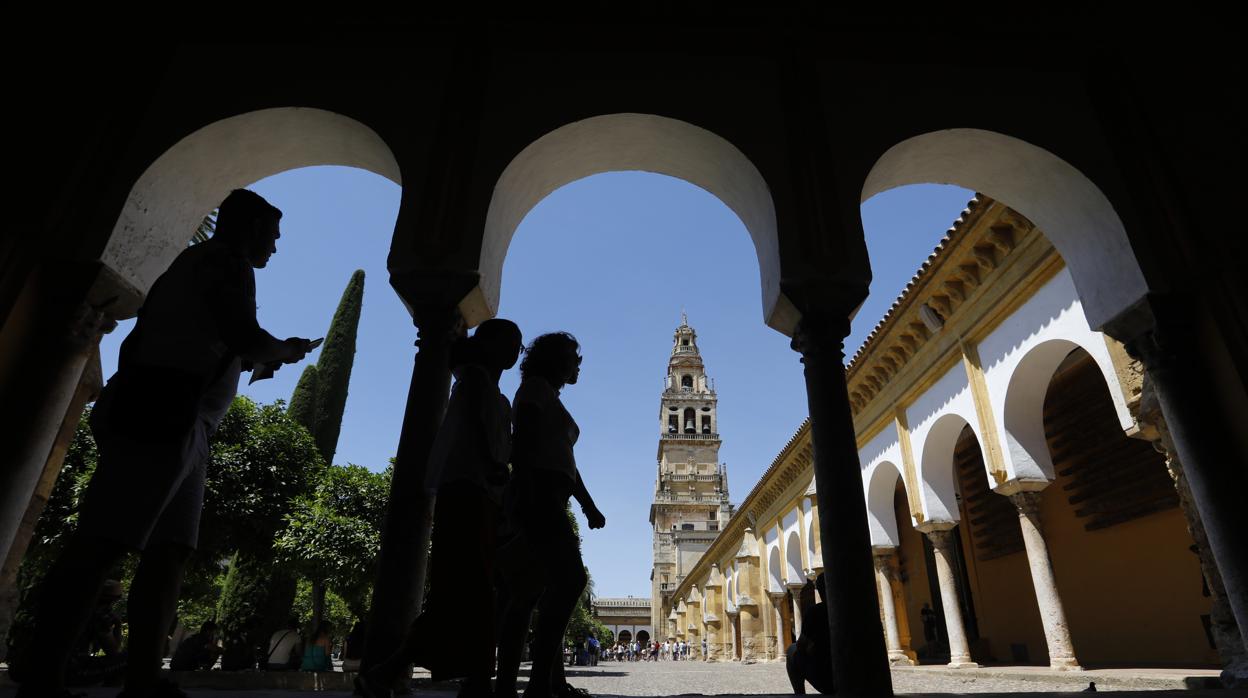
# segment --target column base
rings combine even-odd
[[[890,666],[914,666],[915,662],[903,652],[899,651],[897,652],[890,652],[888,656],[888,661]]]
[[[955,658],[946,665],[948,668],[959,669],[965,669],[980,668],[981,665],[973,661],[968,657],[965,658]]]
[[[1083,667],[1078,662],[1076,658],[1062,658],[1052,659],[1050,663],[1051,670],[1060,671],[1083,671]]]

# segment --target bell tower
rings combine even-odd
[[[719,463],[718,452],[721,444],[717,420],[717,397],[712,380],[707,377],[697,342],[697,335],[682,312],[682,322],[675,332],[660,402],[656,485],[649,517],[654,531],[651,605],[652,625],[656,630],[667,627],[666,620],[672,608],[672,592],[709,546],[733,512],[729,502],[726,466]]]

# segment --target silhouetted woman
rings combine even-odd
[[[494,670],[494,597],[492,584],[495,532],[498,524],[511,447],[511,409],[497,384],[503,371],[514,366],[523,346],[520,329],[511,321],[496,319],[483,322],[471,337],[459,340],[452,348],[451,362],[455,383],[442,424],[433,445],[427,467],[426,488],[436,492],[430,572],[430,589],[424,612],[413,622],[397,652],[356,680],[357,694],[384,697],[412,663],[429,668],[435,681],[465,677],[460,696],[487,696],[490,691],[489,679]]]
[[[541,581],[537,593],[513,591],[500,633],[499,670],[496,686],[497,698],[515,698],[515,685],[524,633],[535,604],[539,612],[535,637],[532,644],[533,663],[525,698],[545,698],[584,695],[566,684],[561,660],[562,639],[573,610],[586,586],[587,579],[576,536],[567,507],[570,496],[579,502],[592,530],[604,527],[605,519],[592,500],[578,472],[572,450],[580,431],[558,397],[562,387],[578,382],[581,359],[577,340],[565,332],[542,335],[531,344],[521,365],[522,381],[514,399],[513,467],[509,506],[533,558],[532,562],[541,567]]]

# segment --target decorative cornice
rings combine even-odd
[[[957,313],[960,307],[973,297],[1018,246],[1022,238],[1035,230],[1035,226],[1022,215],[979,193],[968,205],[851,359],[846,370],[851,406],[855,415],[862,411]]]

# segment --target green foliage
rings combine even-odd
[[[318,370],[316,364],[308,364],[303,371],[292,395],[288,409],[288,414],[297,422],[312,432],[315,428],[316,398],[318,383]]]
[[[201,550],[214,550],[220,558],[225,550],[247,550],[256,554],[267,553],[291,506],[291,501],[312,491],[323,475],[325,467],[309,434],[284,411],[282,403],[258,406],[246,397],[239,396],[235,399],[218,430],[212,446],[212,461],[208,469],[204,514],[201,523]]]
[[[326,462],[332,463],[336,448],[348,394],[348,387],[356,349],[356,338],[361,311],[364,286],[364,270],[356,270],[351,277],[334,315],[317,363],[315,425],[312,431],[317,445]]]
[[[286,569],[273,563],[266,550],[259,554],[241,549],[232,559],[224,583],[218,608],[218,621],[222,634],[224,649],[222,668],[226,670],[239,670],[254,667],[258,652],[263,651],[272,632],[285,623],[295,597],[296,580]]]
[[[348,604],[357,615],[364,614],[380,548],[380,531],[388,501],[390,472],[374,473],[359,465],[329,467],[313,493],[297,499],[283,529],[274,542],[277,560],[311,579],[322,581]]]
[[[364,617],[367,607],[362,613],[331,589],[326,591],[323,619],[332,624],[331,637],[342,639],[348,634],[357,620]],[[292,614],[299,619],[301,626],[311,633],[312,627],[312,582],[302,578],[298,583]]]

